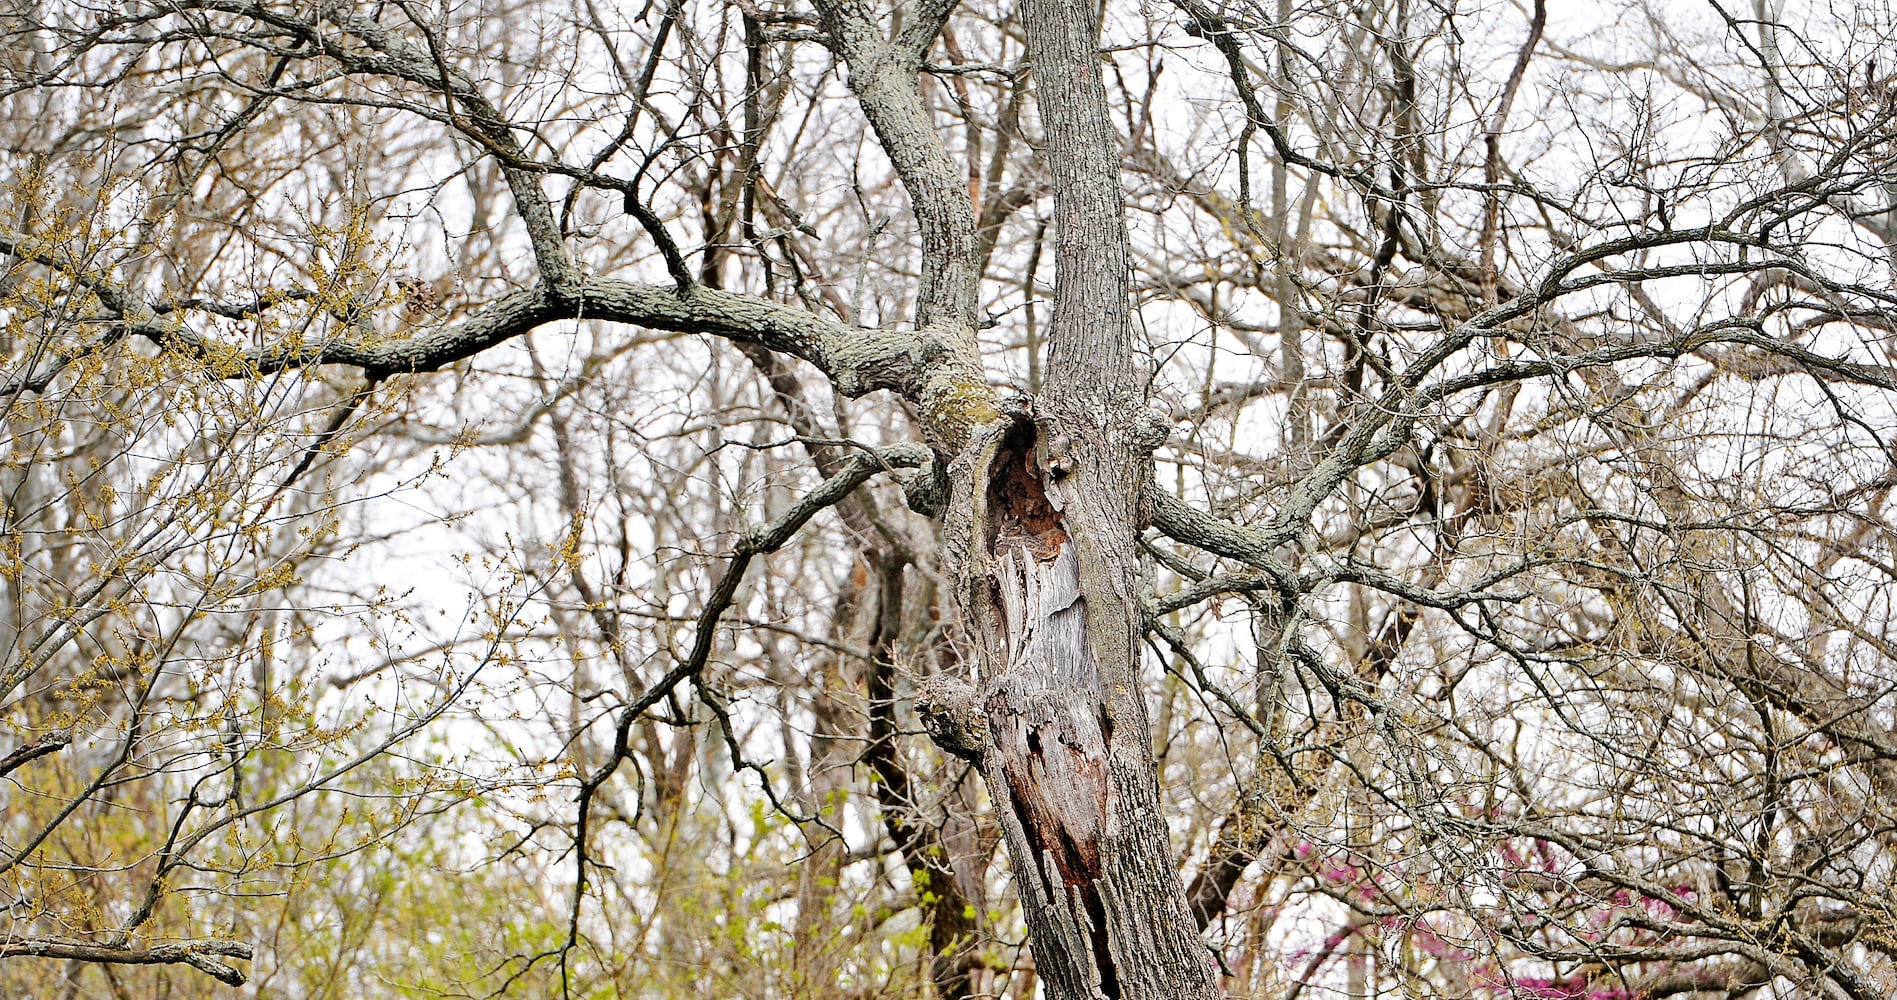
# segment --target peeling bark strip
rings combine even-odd
[[[1151,750],[1138,681],[1137,650],[1123,635],[1138,610],[1129,587],[1112,582],[1131,529],[1130,510],[1104,516],[1089,492],[1101,467],[1048,417],[1023,414],[991,431],[954,477],[969,516],[957,532],[963,565],[962,602],[982,654],[983,686],[980,696],[959,686],[930,691],[919,707],[932,732],[941,731],[958,748],[980,740],[983,772],[1010,850],[1039,971],[1050,996],[1059,1000],[1134,1000],[1218,996],[1216,976],[1184,906],[1177,870],[1159,814]],[[1070,466],[1069,447],[1084,460]]]
[[[1024,846],[1017,854],[1023,899],[1060,946],[1036,948],[1037,962],[1050,982],[1085,982],[1090,993],[1118,1000],[1121,994],[1098,884],[1103,875],[1102,842],[1110,810],[1109,741],[1112,723],[1087,635],[1087,605],[1081,593],[1079,563],[1062,518],[1046,491],[1033,424],[1024,418],[1012,424],[992,451],[980,513],[988,605],[983,623],[987,647],[999,664],[983,703],[992,750],[987,760],[989,784],[1004,811],[1003,822]]]
[[[1014,808],[1037,854],[1051,859],[1054,870],[1041,872],[1049,886],[1085,887],[1101,876],[1099,838],[1108,809],[1107,740],[1113,730],[1086,633],[1086,603],[1080,592],[1078,562],[1059,518],[1041,489],[1032,454],[1003,444],[989,489],[989,583],[996,604],[990,626],[999,628],[990,641],[1004,654],[1007,667],[990,690],[984,708]],[[1030,433],[1009,435],[1013,443],[1032,439]]]

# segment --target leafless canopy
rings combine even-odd
[[[128,996],[203,990],[203,975],[263,995],[650,995],[1184,997],[1848,998],[1897,996],[1897,560],[1888,505],[1897,480],[1897,20],[1886,4],[1237,0],[1128,4],[906,2],[5,0],[0,13],[0,809],[0,993]]]

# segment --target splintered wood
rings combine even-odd
[[[992,639],[1006,665],[990,686],[984,704],[994,755],[990,763],[1002,779],[990,785],[1006,791],[1005,807],[1029,846],[1039,884],[1023,895],[1028,905],[1042,907],[1051,930],[1079,947],[1070,953],[1091,958],[1090,980],[1111,996],[1115,977],[1102,892],[1102,853],[1113,786],[1108,749],[1113,724],[1102,693],[1100,674],[1088,641],[1087,603],[1082,593],[1079,561],[1062,517],[1047,495],[1033,424],[1023,420],[1005,437],[991,466],[986,512]]]

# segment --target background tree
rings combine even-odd
[[[200,0],[159,5],[12,4],[5,23],[5,473],[0,785],[0,985],[32,994],[201,992],[204,974],[261,993],[356,993],[1186,996],[1881,997],[1897,989],[1890,490],[1897,212],[1888,11],[1621,5],[1569,21],[1545,7],[1291,3],[1085,9],[1063,4],[298,5]]]

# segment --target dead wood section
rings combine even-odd
[[[1069,946],[1061,949],[1083,980],[1111,999],[1120,995],[1098,883],[1103,876],[1101,842],[1109,806],[1110,782],[1107,744],[1113,729],[1087,636],[1086,603],[1080,592],[1079,564],[1062,518],[1047,494],[1045,459],[1034,423],[1019,418],[1004,433],[990,461],[982,517],[988,597],[985,638],[1005,666],[982,701],[992,742],[988,779],[1007,814],[1004,821],[1017,826],[1034,862],[1022,875],[1033,879],[1043,916]]]
[[[1065,945],[1058,949],[1065,973],[1111,999],[1121,995],[1107,929],[1108,920],[1099,885],[1103,877],[1102,848],[1111,788],[1108,747],[1113,726],[1087,637],[1086,602],[1081,593],[1079,564],[1064,520],[1047,493],[1048,459],[1032,419],[1018,418],[1009,425],[992,451],[980,516],[986,572],[985,642],[1002,667],[981,702],[991,740],[987,763],[989,786],[1033,861],[1022,871],[1024,899]],[[1037,961],[1047,962],[1051,949],[1037,949]]]

